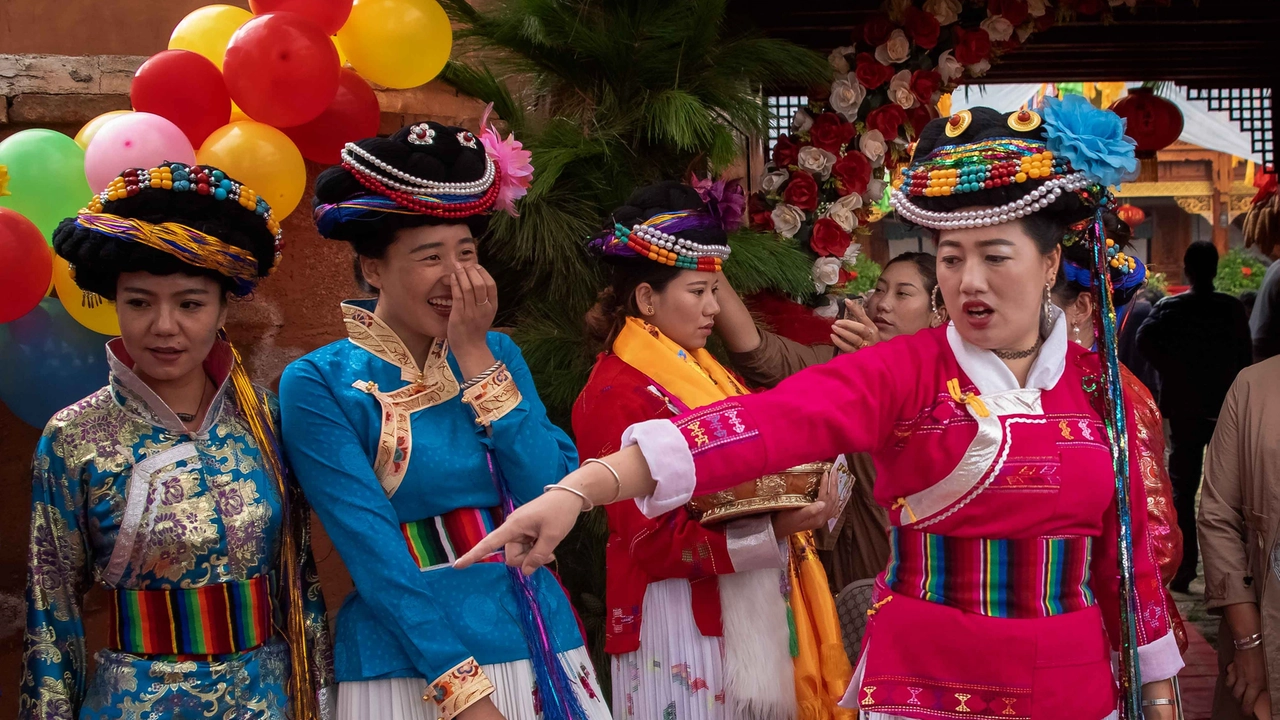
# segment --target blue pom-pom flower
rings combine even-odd
[[[1083,96],[1069,95],[1064,99],[1046,98],[1044,109],[1044,122],[1047,148],[1057,156],[1067,159],[1075,171],[1082,172],[1090,181],[1105,186],[1118,186],[1137,172],[1138,164],[1135,154],[1136,142],[1124,134],[1125,121],[1114,113],[1093,107]]]

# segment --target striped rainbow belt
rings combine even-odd
[[[139,655],[216,655],[243,652],[262,645],[273,633],[272,601],[268,577],[264,575],[249,580],[213,584],[190,589],[146,590],[118,589],[112,592],[113,612],[110,617],[109,644],[112,649]]]
[[[1058,538],[998,539],[964,538],[930,534],[894,526],[890,532],[891,555],[885,574],[885,584],[895,592],[985,616],[1008,618],[1034,618],[1054,616],[1086,608],[1096,603],[1089,585],[1092,538],[1081,536]]]
[[[403,523],[401,527],[409,552],[420,569],[424,571],[451,566],[454,560],[474,547],[501,522],[502,514],[498,508],[460,508],[435,517]],[[502,562],[502,554],[496,553],[485,558],[482,562]]]

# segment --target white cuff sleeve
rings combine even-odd
[[[728,550],[735,572],[741,572],[765,569],[782,569],[786,567],[787,557],[774,533],[772,523],[772,515],[765,514],[727,522],[725,532]]]
[[[659,516],[686,504],[692,496],[696,485],[694,460],[683,435],[670,420],[661,419],[647,421],[632,425],[623,433],[621,448],[638,445],[649,467],[651,475],[657,485],[653,495],[636,499],[636,504],[644,515],[651,518]]]
[[[1173,631],[1168,631],[1159,639],[1138,648],[1139,664],[1142,682],[1147,683],[1169,679],[1177,675],[1184,665]]]

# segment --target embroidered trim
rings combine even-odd
[[[462,402],[472,408],[476,415],[476,424],[487,428],[494,422],[500,419],[518,406],[522,401],[522,394],[504,363],[496,372],[463,392]]]
[[[402,380],[421,384],[428,387],[437,388],[442,392],[441,403],[459,393],[458,384],[447,362],[447,342],[441,338],[435,341],[422,368],[417,367],[412,355],[392,329],[371,311],[351,302],[346,302],[341,305],[349,340],[379,358],[400,368]]]
[[[996,720],[1029,720],[1031,716],[1031,689],[946,682],[916,677],[891,675],[865,678],[859,688],[859,705],[864,712],[888,713],[892,715],[903,712],[927,713],[931,716]]]
[[[412,448],[412,432],[411,419],[412,413],[437,405],[451,398],[452,394],[444,396],[448,389],[415,383],[390,393],[380,392],[375,382],[359,380],[353,383],[353,387],[373,396],[380,405],[382,417],[377,452],[373,469],[388,497],[394,495],[407,470]]]
[[[474,658],[468,658],[432,682],[423,696],[423,701],[436,702],[442,720],[451,720],[471,705],[494,692],[495,688]]]
[[[123,652],[142,655],[199,655],[243,652],[259,646],[272,635],[272,604],[268,578],[264,575],[250,580],[211,584],[196,588],[165,590],[117,590],[112,593],[108,646]]]
[[[738,402],[726,402],[670,420],[682,434],[693,456],[725,444],[745,440],[758,435],[759,431],[753,426],[749,427],[739,415],[742,407]]]

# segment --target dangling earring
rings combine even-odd
[[[1052,280],[1045,284],[1042,312],[1041,331],[1041,336],[1047,336],[1052,327],[1051,302],[1051,290]]]
[[[939,290],[939,286],[935,284],[930,296],[931,304],[931,313],[936,316],[939,312],[940,303]]]
[[[1072,328],[1073,342],[1080,345],[1080,329],[1078,321],[1073,321]]]

